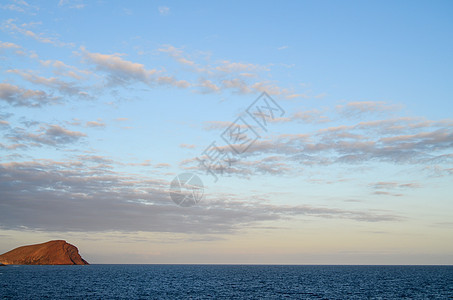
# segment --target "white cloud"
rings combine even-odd
[[[219,66],[215,66],[215,70],[226,73],[239,72],[243,72],[262,71],[269,71],[269,69],[263,66],[258,65],[249,63],[232,62],[228,61],[221,61]]]
[[[345,116],[350,117],[357,117],[361,115],[368,114],[396,111],[402,108],[401,105],[389,104],[383,101],[360,101],[356,102],[350,102],[344,105],[338,105],[337,108],[338,111]]]
[[[453,129],[453,120],[430,121],[419,118],[400,118],[362,122],[352,125],[345,125],[322,128],[315,131],[302,134],[282,134],[274,136],[263,137],[255,141],[239,158],[240,162],[227,167],[222,166],[215,172],[248,176],[256,172],[264,172],[266,168],[261,168],[263,156],[279,156],[281,165],[272,166],[283,172],[299,172],[303,166],[317,166],[339,164],[358,165],[373,162],[386,162],[402,166],[409,165],[428,170],[428,166],[435,164],[444,163],[443,170],[451,170],[453,162]],[[297,113],[276,122],[296,122],[300,121],[317,124],[321,124],[325,121],[321,111],[313,110]],[[190,170],[204,170],[195,158],[183,161],[182,165]],[[231,124],[227,122],[206,122],[206,129],[215,129],[220,130]],[[218,151],[234,155],[230,145],[216,144]],[[397,187],[403,188],[411,186],[402,184]],[[449,174],[448,171],[440,172],[438,174]],[[252,157],[261,158],[253,161]],[[268,162],[263,166],[269,166]],[[435,169],[429,169],[430,173]],[[257,166],[262,171],[258,171]]]
[[[165,6],[159,6],[158,9],[159,13],[164,16],[169,14],[170,12],[170,8]]]
[[[30,27],[35,27],[33,26],[41,24],[39,23],[28,23],[20,24],[19,26],[14,23],[15,19],[9,19],[4,21],[2,25],[2,30],[7,30],[13,33],[19,33],[28,37],[32,38],[37,41],[43,43],[51,44],[57,46],[75,46],[71,43],[65,43],[60,41],[55,37],[51,37],[47,36],[42,33],[37,33],[31,30]]]
[[[209,93],[215,93],[220,91],[222,89],[210,80],[208,80],[204,79],[206,80],[201,80],[199,84],[197,85],[202,88],[197,92],[204,94]]]
[[[244,80],[237,78],[233,78],[235,79],[230,79],[222,80],[222,82],[221,83],[223,88],[233,90],[233,92],[240,94],[245,94],[250,93],[251,90]]]
[[[1,42],[0,40],[0,48],[3,49],[20,49],[21,47],[13,43],[7,42]]]
[[[86,62],[95,65],[97,70],[105,72],[108,76],[108,83],[111,85],[121,85],[132,84],[137,82],[141,82],[152,87],[154,84],[161,85],[168,85],[180,88],[188,88],[191,86],[190,82],[183,80],[179,80],[172,76],[166,75],[163,71],[159,71],[156,69],[148,69],[142,64],[129,61],[124,59],[118,54],[111,54],[91,53],[82,48],[83,57]]]
[[[67,7],[73,9],[82,9],[87,6],[86,5],[82,0],[60,0],[58,4],[59,7]]]
[[[35,14],[35,12],[39,10],[39,7],[30,4],[23,0],[11,0],[9,4],[5,4],[1,5],[0,6],[1,9],[13,11],[23,13],[27,13]]]
[[[97,120],[99,121],[89,121],[85,123],[87,124],[84,124],[88,127],[92,127],[103,128],[107,125],[101,120]]]
[[[140,81],[147,84],[151,83],[153,80],[153,76],[159,72],[155,69],[147,70],[143,64],[131,62],[123,59],[119,54],[111,54],[91,53],[82,48],[83,56],[86,61],[95,65],[98,70],[106,72],[110,76],[110,80],[116,83],[126,83],[132,81]]]
[[[262,65],[243,62],[236,62],[228,60],[220,60],[213,63],[209,63],[209,58],[205,58],[208,62],[204,64],[197,63],[194,59],[190,58],[181,48],[177,48],[171,45],[163,45],[158,51],[167,54],[178,62],[182,66],[193,72],[199,76],[198,80],[200,84],[192,86],[203,87],[196,92],[203,93],[215,93],[227,91],[231,91],[238,94],[246,94],[266,91],[269,94],[282,96],[290,98],[302,97],[302,94],[296,94],[289,89],[283,88],[274,83],[267,81],[260,81],[260,74],[271,70],[267,67]]]
[[[25,55],[26,53],[24,49],[20,46],[16,44],[9,42],[4,42],[0,41],[0,53],[3,52],[10,50],[14,52],[15,54],[20,55]]]
[[[158,49],[159,52],[166,53],[176,60],[176,61],[184,66],[195,68],[195,70],[200,71],[201,71],[200,67],[193,61],[188,58],[188,57],[184,56],[184,54],[182,50],[171,45],[163,45],[162,47]]]
[[[180,144],[180,146],[181,148],[192,149],[196,148],[196,145],[190,144]]]
[[[70,77],[77,80],[81,80],[86,78],[87,76],[92,75],[92,71],[84,70],[68,65],[61,61],[57,60],[40,60],[40,62],[43,66],[48,67],[52,67],[53,69],[54,74],[67,77]]]

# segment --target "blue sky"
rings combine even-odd
[[[453,263],[452,183],[453,169],[453,4],[449,1],[379,1],[289,1],[282,4],[271,1],[180,2],[140,1],[14,1],[4,1],[0,6],[0,208],[3,213],[0,223],[0,253],[23,244],[63,238],[79,246],[87,261],[103,263],[198,263],[449,264]],[[268,94],[285,112],[268,120],[266,132],[250,119],[246,119],[260,136],[243,155],[236,155],[220,136],[264,92]],[[195,207],[181,208],[171,201],[168,188],[174,177],[187,171],[199,175],[205,187],[205,197]],[[218,181],[196,163],[213,141],[236,161],[222,170],[212,169]]]

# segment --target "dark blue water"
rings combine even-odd
[[[453,299],[453,266],[287,266],[265,265],[254,266],[248,265],[90,265],[88,266],[14,266],[0,267],[0,297],[7,299],[71,298],[116,299],[242,299],[283,299],[287,298],[302,299]]]

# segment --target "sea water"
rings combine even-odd
[[[256,299],[453,299],[453,266],[327,266],[249,265],[95,265],[77,266],[12,266],[0,267],[0,297],[4,299],[59,299],[63,298],[80,299]]]

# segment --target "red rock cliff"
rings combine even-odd
[[[63,240],[57,240],[44,243],[20,247],[0,255],[0,264],[10,265],[8,264],[25,265],[85,265],[89,264],[80,255],[77,248]]]

